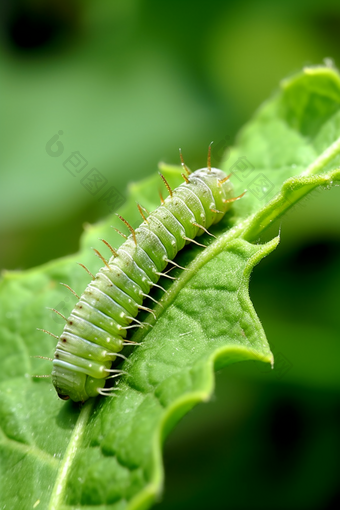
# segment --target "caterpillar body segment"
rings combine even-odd
[[[112,375],[111,365],[126,343],[127,330],[131,327],[147,327],[135,319],[140,309],[152,311],[142,305],[143,301],[157,283],[166,266],[186,244],[205,233],[210,226],[220,221],[233,203],[227,201],[232,198],[233,188],[225,173],[218,169],[207,167],[188,174],[182,184],[173,191],[167,184],[169,195],[156,210],[147,215],[140,227],[134,230],[129,226],[131,234],[117,251],[112,249],[112,256],[88,285],[68,318],[63,332],[59,338],[53,362],[52,381],[60,398],[83,402],[98,395],[112,394],[112,388],[104,388],[107,378],[119,376],[123,371],[118,370]]]

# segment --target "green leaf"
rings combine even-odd
[[[178,278],[175,282],[161,282],[166,288],[166,294],[159,290],[151,295],[162,304],[154,307],[155,318],[146,316],[152,328],[140,330],[131,338],[142,344],[130,352],[129,361],[123,365],[128,375],[121,378],[116,398],[92,399],[82,406],[59,400],[48,379],[31,379],[32,374],[50,374],[50,361],[34,359],[30,356],[52,356],[56,340],[35,330],[37,326],[60,334],[63,324],[61,318],[46,310],[46,306],[56,308],[66,315],[72,309],[74,301],[58,283],[63,282],[82,293],[89,276],[74,264],[80,260],[94,273],[99,266],[89,247],[99,245],[98,237],[102,237],[117,245],[119,236],[109,228],[114,219],[87,228],[82,240],[82,251],[78,254],[23,273],[5,273],[0,285],[1,366],[0,377],[0,400],[2,475],[1,503],[9,508],[48,508],[55,510],[99,506],[104,509],[148,509],[161,492],[163,481],[161,453],[162,442],[179,419],[197,403],[208,400],[214,389],[214,371],[236,361],[255,360],[272,363],[273,359],[262,327],[249,298],[248,289],[250,275],[254,266],[278,245],[278,237],[263,245],[254,243],[271,223],[316,186],[328,187],[340,181],[340,142],[336,140],[339,132],[340,79],[337,72],[328,68],[307,69],[281,84],[281,90],[259,110],[255,117],[243,130],[223,168],[232,172],[237,195],[248,187],[246,195],[234,205],[223,221],[211,229],[217,240],[204,236],[205,248],[187,246],[175,260],[187,270],[177,269],[171,273]],[[130,186],[128,200],[121,212],[134,226],[140,222],[135,202],[141,202],[149,211],[157,206],[159,179],[155,176]],[[162,165],[162,170],[173,187],[181,183],[180,168]]]

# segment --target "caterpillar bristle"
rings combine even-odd
[[[31,375],[32,378],[50,378],[51,376],[51,374],[47,375]]]
[[[168,190],[170,197],[173,197],[173,192],[169,184],[164,176],[164,175],[159,172],[159,174],[166,186]]]
[[[110,250],[113,256],[116,257],[118,256],[118,254],[116,250],[112,247],[110,243],[105,240],[101,238],[98,239],[103,242]]]
[[[218,179],[218,186],[221,187],[224,183],[228,181],[232,174],[231,172],[230,174],[223,179],[222,180]]]
[[[163,198],[161,190],[159,190],[159,194],[161,203],[162,206],[163,204],[164,206],[165,202]]]
[[[42,331],[47,334],[48,334],[53,337],[59,340],[59,336],[56,335],[52,333],[45,329],[40,328],[36,328],[37,330]]]
[[[57,310],[53,308],[47,307],[46,308],[56,313],[57,314],[67,322],[67,318]]]
[[[95,280],[95,277],[85,265],[81,263],[76,263],[80,266],[91,276],[92,280]]]
[[[179,148],[179,152],[181,161],[182,168],[184,168],[184,169],[187,173],[189,175],[192,173],[190,169],[185,165],[184,160],[182,153],[181,148]]]
[[[142,207],[141,208],[140,204],[137,203],[137,206],[141,216],[145,223],[146,222],[148,225],[149,221],[148,223],[147,219],[144,214]]]
[[[137,245],[137,241],[135,231],[131,225],[130,225],[128,221],[123,218],[123,217],[116,213],[116,217],[117,216],[123,221],[130,231],[132,235],[135,245]]]
[[[61,286],[62,285],[72,292],[75,296],[76,297],[79,299],[80,299],[80,295],[79,297],[78,294],[68,285],[64,283],[60,282]]]
[[[39,356],[37,355],[35,356],[30,356],[31,358],[44,359],[44,360],[53,361],[53,358],[43,356]]]
[[[231,203],[236,201],[243,197],[247,191],[246,189],[242,194],[236,197],[231,198],[227,199],[223,199],[223,202],[226,203]]]
[[[101,254],[97,249],[93,248],[92,248],[95,253],[102,261],[109,270],[110,268],[110,267],[107,261]]]
[[[129,237],[127,236],[115,227],[113,226],[110,227],[112,228],[121,236],[126,239]]]
[[[150,215],[150,213],[144,206],[140,205],[140,206],[144,212],[148,215]]]
[[[183,173],[181,174],[186,183],[189,184],[190,182],[187,176]]]
[[[209,172],[211,172],[211,145],[213,144],[213,140],[212,142],[210,142],[208,149],[207,166]]]

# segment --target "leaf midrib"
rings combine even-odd
[[[72,466],[73,461],[78,449],[81,444],[83,436],[85,432],[87,424],[90,418],[93,407],[96,399],[92,398],[87,401],[83,406],[80,413],[71,437],[70,441],[59,469],[58,473],[52,492],[48,510],[57,510],[62,507],[64,495],[68,478],[67,476]]]

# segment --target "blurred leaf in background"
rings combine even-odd
[[[153,172],[159,160],[178,163],[178,148],[182,147],[187,161],[193,168],[203,166],[208,143],[214,139],[217,148],[214,164],[218,166],[224,149],[232,142],[236,131],[276,86],[281,78],[307,64],[320,63],[325,56],[338,57],[337,32],[340,9],[335,2],[326,1],[316,7],[307,2],[223,2],[170,2],[126,0],[90,2],[44,0],[15,0],[1,4],[1,35],[0,64],[2,72],[1,117],[0,236],[4,240],[0,258],[0,266],[10,269],[30,267],[77,250],[82,223],[94,221],[110,212],[100,190],[93,196],[62,164],[76,150],[87,161],[84,176],[95,167],[109,187],[114,186],[123,196],[128,182]],[[45,144],[61,130],[64,153],[55,159],[46,153]]]
[[[7,268],[28,267],[76,249],[82,221],[92,221],[110,212],[101,196],[113,185],[123,196],[127,182],[154,171],[160,158],[178,159],[178,148],[182,143],[187,154],[193,153],[199,139],[204,153],[207,149],[209,128],[215,122],[217,107],[207,100],[200,84],[170,51],[154,44],[149,37],[143,37],[145,27],[141,26],[143,5],[138,2],[59,3],[32,3],[27,1],[8,5],[3,22],[3,43],[0,57],[3,76],[2,109],[1,194],[0,227],[4,244],[1,265]],[[107,185],[103,189],[88,190],[81,178],[94,168]],[[55,24],[67,24],[39,41],[35,31],[50,20],[52,10]],[[65,163],[75,151],[87,165],[79,174],[71,175]],[[45,145],[60,132],[59,141],[64,149],[59,156],[51,156],[53,149],[48,153]],[[62,10],[73,11],[64,18]],[[23,12],[30,13],[22,21]],[[25,26],[26,40],[21,32]]]
[[[77,250],[82,224],[108,215],[108,206],[82,184],[80,174],[72,175],[62,164],[76,150],[87,160],[87,171],[94,168],[124,197],[126,183],[153,172],[159,160],[177,163],[178,147],[182,147],[187,164],[193,168],[204,165],[208,143],[213,139],[220,150],[215,152],[215,166],[240,126],[277,85],[280,79],[307,64],[318,64],[327,56],[339,64],[340,3],[329,0],[314,5],[306,1],[210,2],[102,1],[96,2],[16,0],[2,3],[0,63],[2,79],[1,108],[0,232],[1,240],[0,266],[10,269],[30,267]],[[340,274],[339,189],[318,193],[294,209],[267,234],[276,234],[281,227],[281,246],[255,270],[249,290],[275,356],[286,368],[281,378],[274,372],[266,373],[255,363],[230,367],[218,376],[216,400],[192,411],[169,438],[165,450],[166,490],[160,508],[261,508],[330,509],[339,506],[339,325],[338,315]],[[46,143],[61,130],[64,153],[52,158],[46,151]]]

